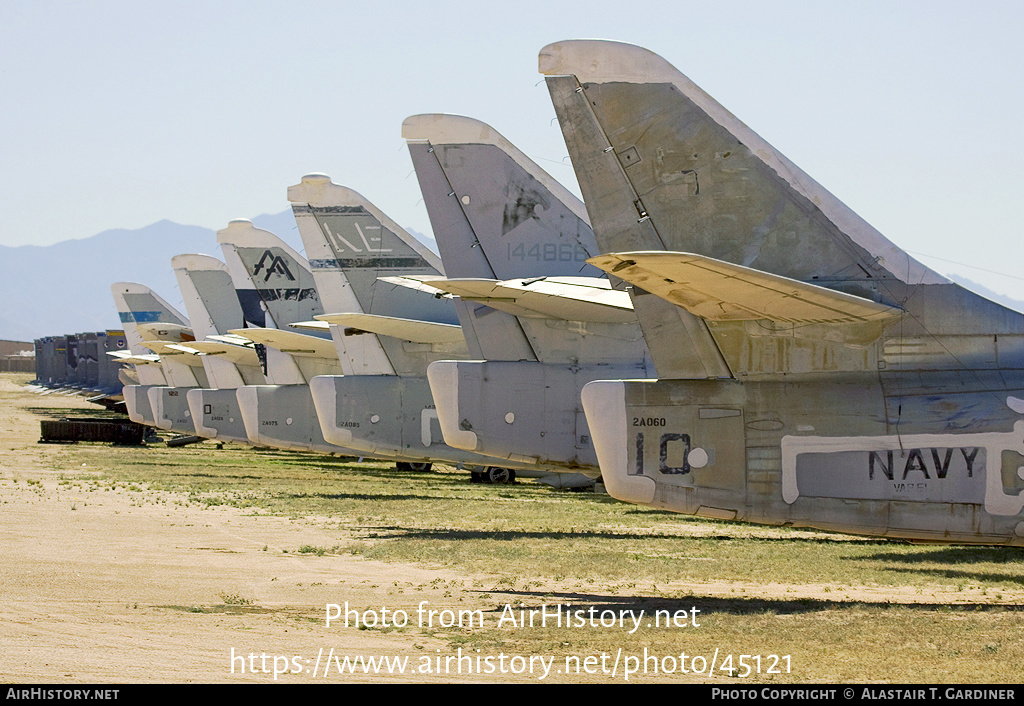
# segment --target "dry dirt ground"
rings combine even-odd
[[[374,562],[355,556],[315,556],[266,550],[283,547],[332,546],[338,540],[311,523],[251,514],[226,506],[208,507],[133,502],[131,494],[118,492],[90,493],[62,490],[52,462],[64,447],[39,443],[39,418],[25,409],[32,405],[92,406],[76,397],[44,398],[23,391],[8,379],[0,379],[0,450],[3,460],[0,470],[0,681],[56,683],[274,681],[274,670],[281,672],[276,681],[320,680],[332,647],[335,655],[408,656],[414,665],[425,655],[448,651],[446,643],[417,631],[386,631],[324,626],[325,605],[333,603],[414,611],[424,599],[435,609],[472,606],[473,591],[459,604],[448,584],[467,577],[410,565]],[[454,681],[460,677],[447,674],[340,676],[332,669],[328,681]],[[403,597],[390,590],[395,582],[419,587]],[[492,677],[504,683],[516,677],[509,674]],[[312,675],[320,653],[319,678]]]

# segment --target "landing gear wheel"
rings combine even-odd
[[[478,483],[485,482],[485,473],[480,470],[470,470],[470,483]]]
[[[486,481],[495,484],[508,484],[513,482],[516,476],[514,470],[502,467],[488,467],[486,470]]]
[[[417,472],[427,472],[431,470],[432,466],[432,462],[411,462],[406,464],[409,470]]]

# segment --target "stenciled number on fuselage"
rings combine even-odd
[[[528,249],[521,243],[513,247],[510,242],[507,246],[507,260],[516,259],[520,261],[532,260],[538,262],[553,262],[557,261],[566,262],[584,262],[591,256],[580,244],[556,243],[534,244]]]
[[[660,436],[659,443],[659,464],[658,471],[662,474],[674,474],[679,475],[689,473],[691,469],[687,459],[691,448],[689,435],[678,433],[665,433]],[[638,432],[635,440],[636,458],[635,475],[644,475],[644,452],[645,436],[644,432]],[[681,466],[668,466],[669,444],[673,442],[680,442],[684,444],[683,455],[683,462]]]

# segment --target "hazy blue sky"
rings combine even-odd
[[[1024,282],[1019,273],[1024,146],[1019,127],[1024,106],[1024,2],[707,2],[633,0],[468,2],[68,2],[0,0],[0,245],[47,244],[119,227],[135,228],[163,219],[221,229],[232,218],[286,210],[286,188],[307,172],[322,171],[366,196],[403,225],[431,232],[399,127],[405,116],[422,112],[456,112],[487,121],[574,191],[578,191],[546,89],[536,69],[538,50],[548,42],[594,36],[633,42],[662,55],[891,239],[940,271],[955,271],[1023,300]]]

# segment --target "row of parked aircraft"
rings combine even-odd
[[[470,118],[438,114],[410,116],[402,125],[440,253],[439,258],[356,192],[314,173],[287,190],[307,259],[249,221],[233,221],[217,235],[225,259],[181,254],[172,262],[188,314],[187,320],[145,286],[121,282],[112,287],[140,384],[124,388],[131,418],[182,433],[270,446],[391,459],[409,469],[440,462],[473,468],[475,476],[501,480],[516,472],[568,473],[597,478],[620,500],[706,517],[934,542],[1024,544],[1024,321],[1021,314],[980,297],[924,266],[894,245],[660,57],[634,45],[577,39],[545,46],[539,60],[585,201],[581,202],[491,127]]]

